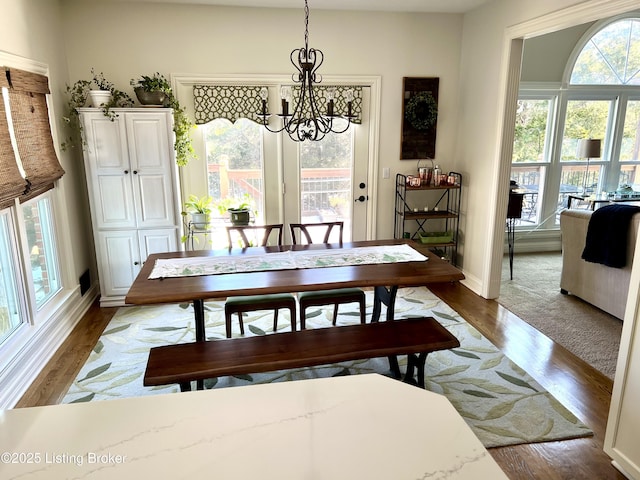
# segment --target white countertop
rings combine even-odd
[[[494,480],[507,478],[477,438],[445,397],[375,374],[276,383],[76,404],[70,404],[0,411],[0,478],[5,479],[165,479],[189,478],[194,479],[354,480],[453,479]]]

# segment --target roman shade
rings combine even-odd
[[[25,180],[19,169],[15,159],[15,154],[10,135],[5,105],[8,105],[8,82],[7,78],[4,74],[0,76],[0,209],[6,208],[14,203],[14,199],[24,193],[26,186]]]
[[[22,70],[11,68],[5,68],[5,75],[8,85],[9,121],[15,140],[14,147],[15,159],[18,169],[24,173],[25,177],[23,181],[24,188],[19,201],[25,201],[38,195],[52,188],[55,181],[61,177],[64,173],[56,154],[51,133],[46,95],[50,93],[47,77]]]

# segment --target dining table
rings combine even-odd
[[[204,301],[241,295],[258,295],[312,291],[351,287],[374,288],[374,303],[371,322],[379,321],[383,304],[387,307],[386,320],[393,320],[394,305],[398,287],[426,286],[432,283],[452,282],[464,279],[464,274],[457,268],[422,245],[411,240],[401,239],[362,241],[331,244],[290,245],[170,252],[150,254],[126,295],[125,303],[136,305],[179,303],[193,303],[196,341],[205,341],[205,314]],[[290,268],[225,272],[210,274],[195,272],[177,276],[163,276],[151,275],[159,262],[191,262],[191,269],[200,262],[212,261],[222,263],[230,260],[248,258],[264,260],[281,258],[271,254],[319,254],[367,251],[380,252],[395,246],[409,246],[420,258],[414,261],[390,261],[382,260],[378,263],[362,263],[332,266],[314,266],[310,268]]]

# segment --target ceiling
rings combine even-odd
[[[363,11],[410,12],[455,13],[464,13],[493,0],[309,0],[310,9],[350,10]],[[188,4],[215,5],[246,7],[300,8],[304,6],[303,0],[109,0],[113,2],[142,3],[146,2],[161,3]],[[107,0],[93,0],[103,2]]]

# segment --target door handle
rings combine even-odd
[[[363,195],[360,195],[359,197],[355,199],[355,202],[364,202],[368,200],[368,194],[367,196]]]

